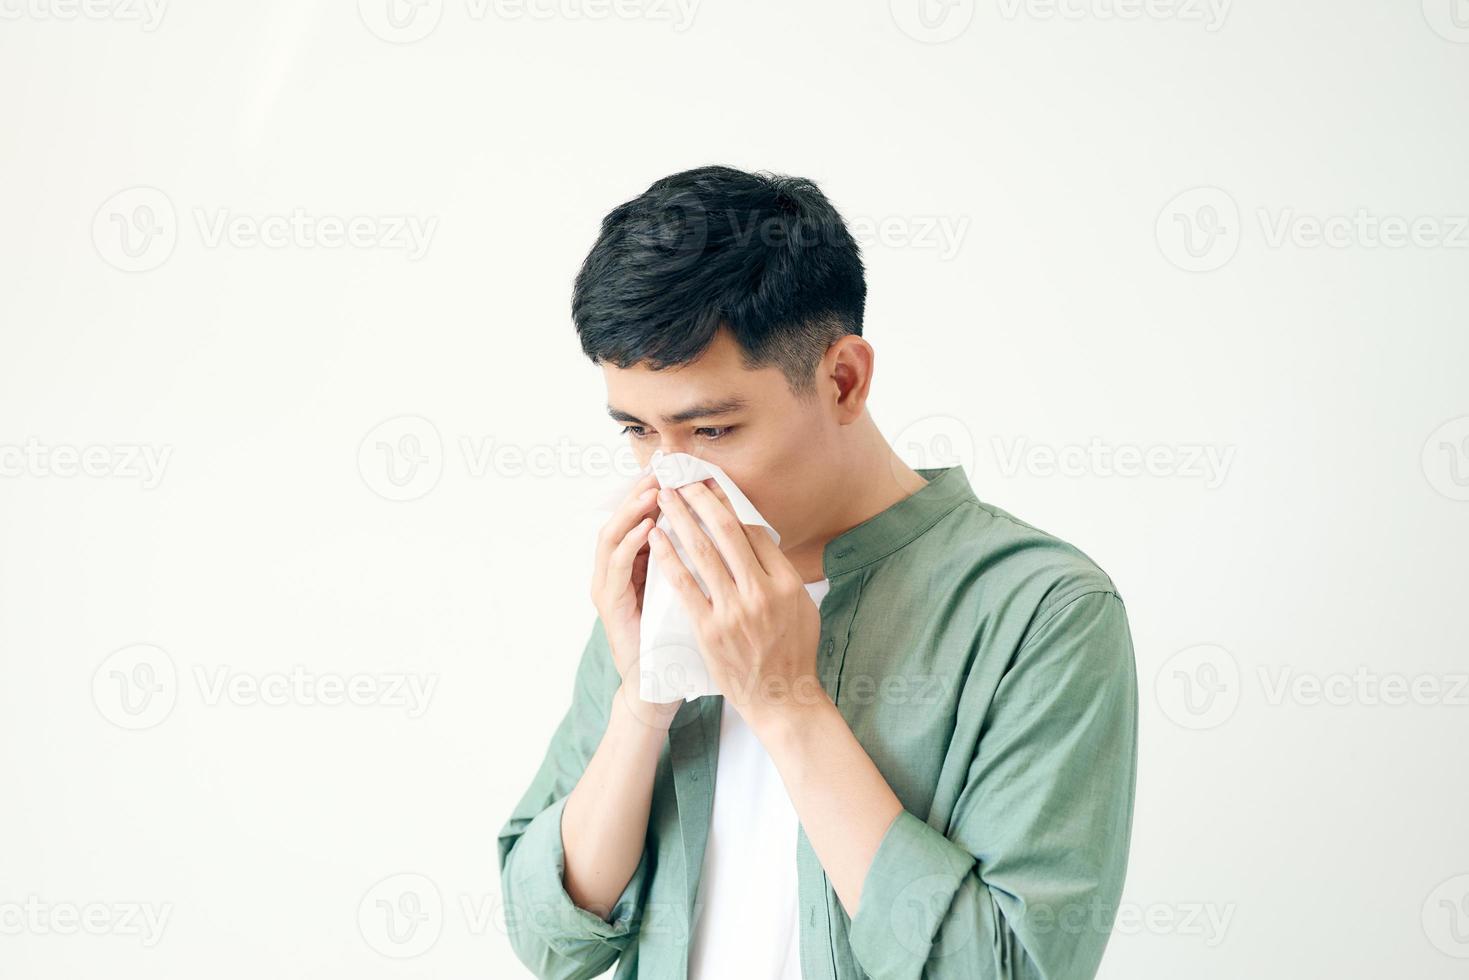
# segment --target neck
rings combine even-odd
[[[824,579],[823,555],[826,545],[837,536],[878,514],[926,485],[927,480],[903,462],[893,451],[868,414],[864,413],[862,421],[854,424],[850,440],[836,455],[837,463],[829,471],[831,475],[824,498],[836,502],[836,507],[813,526],[813,532],[781,549],[807,584]]]

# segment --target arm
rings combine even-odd
[[[968,777],[948,827],[936,828],[894,803],[892,792],[839,716],[819,703],[804,719],[771,724],[771,751],[809,838],[845,908],[857,908],[849,931],[853,954],[863,971],[875,980],[1020,980],[1068,980],[1094,977],[1111,928],[1122,886],[1130,837],[1136,766],[1137,698],[1134,658],[1122,600],[1112,591],[1092,591],[1062,601],[1029,634],[997,689]]]
[[[647,724],[630,712],[628,698],[638,696],[624,685],[613,698],[608,726],[597,749],[565,805],[560,827],[565,855],[563,880],[565,889],[577,906],[600,913],[614,908],[644,856],[651,804],[652,787],[661,751],[667,739],[667,728]]]
[[[576,675],[573,701],[553,735],[540,768],[498,837],[498,855],[508,934],[517,956],[541,980],[574,980],[599,976],[617,960],[638,930],[647,880],[646,836],[653,778],[667,731],[632,715],[599,618],[585,647]]]
[[[768,712],[769,720],[760,721],[756,730],[779,772],[811,845],[849,917],[859,907],[862,884],[885,833],[903,806],[825,691],[819,689],[811,704],[796,706],[785,712]]]

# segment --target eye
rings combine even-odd
[[[701,427],[694,429],[695,433],[708,441],[717,441],[725,438],[734,430],[735,426],[724,426],[722,427]],[[644,427],[637,425],[627,425],[622,428],[619,434],[628,435],[635,439],[640,440],[647,438],[648,434],[644,431]]]

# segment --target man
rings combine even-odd
[[[655,495],[656,479],[643,479],[600,532],[591,594],[598,614],[577,670],[574,695],[532,783],[497,839],[508,931],[517,956],[540,978],[629,977],[700,980],[1078,978],[1095,975],[1122,888],[1131,829],[1136,763],[1136,673],[1124,606],[1111,580],[1079,550],[977,499],[959,466],[912,469],[900,462],[867,413],[875,351],[861,336],[866,283],[858,249],[838,214],[811,181],[709,166],[664,178],[608,215],[575,283],[572,315],[585,353],[604,369],[609,409],[644,463],[655,449],[695,454],[719,465],[781,535],[778,548],[760,527],[741,525],[713,480]],[[650,553],[669,576],[698,628],[701,652],[722,695],[654,705],[638,696],[640,594]],[[709,592],[707,596],[652,523],[664,513]]]

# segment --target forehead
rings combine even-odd
[[[671,425],[703,419],[727,417],[750,410],[761,398],[760,393],[745,382],[749,379],[693,370],[691,365],[657,371],[640,366],[624,369],[603,365],[607,388],[607,411],[616,421]]]
[[[607,389],[609,416],[620,421],[658,422],[668,424],[733,415],[771,402],[785,386],[784,375],[774,366],[753,370],[744,367],[742,351],[727,331],[721,330],[699,358],[686,364],[655,370],[641,363],[623,369],[607,363],[601,364]]]

